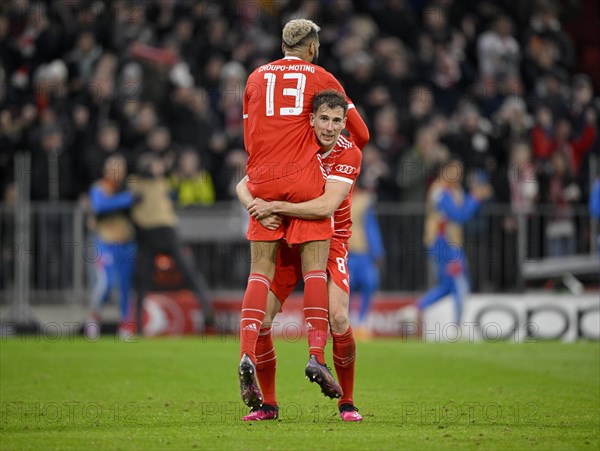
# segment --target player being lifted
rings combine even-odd
[[[347,265],[348,243],[351,233],[351,196],[355,181],[360,171],[362,153],[349,139],[339,135],[345,124],[348,104],[341,92],[328,90],[314,96],[310,123],[322,147],[323,164],[327,177],[324,194],[315,199],[300,203],[291,203],[283,201],[266,202],[259,198],[254,199],[246,187],[245,178],[237,186],[238,197],[256,219],[265,220],[275,215],[281,215],[314,220],[333,216],[334,230],[327,263],[329,306],[329,322],[333,339],[333,353],[334,365],[343,393],[338,403],[341,418],[345,421],[358,421],[363,420],[353,403],[354,374],[356,347],[348,316],[349,302],[349,283]],[[276,419],[278,415],[275,385],[276,359],[271,330],[272,321],[302,276],[300,257],[297,246],[290,247],[283,243],[278,252],[275,277],[269,293],[265,318],[259,333],[257,348],[257,375],[264,397],[264,403],[243,418],[247,421]]]
[[[309,20],[297,19],[286,23],[282,34],[284,58],[259,67],[249,76],[243,97],[244,139],[249,158],[247,164],[248,188],[254,197],[298,203],[319,197],[323,193],[325,181],[318,153],[319,144],[309,123],[312,99],[317,92],[327,89],[343,90],[338,81],[329,73],[315,64],[319,52],[318,26]],[[304,313],[308,325],[309,361],[305,371],[309,379],[317,381],[326,395],[333,398],[341,396],[341,391],[325,364],[324,355],[328,326],[328,306],[326,266],[332,229],[330,219],[309,220],[288,218],[275,230],[266,229],[255,218],[251,218],[246,236],[251,242],[251,267],[246,291],[243,300],[240,325],[241,359],[238,370],[242,400],[252,409],[262,405],[262,394],[256,380],[256,345],[265,313],[268,294],[275,270],[275,261],[280,242],[285,237],[288,244],[298,244],[304,281]],[[368,130],[356,110],[350,105],[347,128],[357,140],[368,141]]]

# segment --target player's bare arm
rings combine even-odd
[[[253,200],[253,197],[247,187],[248,176],[246,176],[236,185],[236,193],[238,198],[240,202],[244,208],[248,209]],[[257,218],[260,222],[262,226],[270,230],[276,230],[280,225],[281,227],[282,220],[281,216],[277,214],[267,214],[269,215],[264,215],[260,218]]]
[[[291,203],[283,201],[278,201],[268,202],[258,198],[254,199],[248,207],[249,213],[255,218],[260,220],[271,215],[276,214],[310,220],[331,217],[340,204],[348,195],[352,185],[341,181],[335,180],[328,180],[325,186],[325,191],[323,195],[315,199],[300,203]]]

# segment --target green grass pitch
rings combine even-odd
[[[248,424],[239,420],[248,411],[240,400],[237,382],[238,341],[233,337],[140,340],[129,344],[107,337],[97,342],[64,338],[58,341],[32,337],[3,338],[0,347],[0,450],[65,450],[294,449],[465,449],[600,450],[600,346],[599,342],[562,343],[422,343],[414,341],[381,340],[359,343],[355,400],[365,420],[359,424],[345,424],[338,419],[335,402],[321,396],[317,384],[310,384],[303,376],[307,346],[304,339],[293,343],[277,340],[280,420]]]

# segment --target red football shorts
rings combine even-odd
[[[278,250],[275,275],[270,288],[281,303],[283,305],[298,283],[302,278],[301,263],[300,254],[297,246],[288,246],[284,241]],[[344,291],[348,294],[350,293],[349,284],[349,278],[347,266],[347,242],[334,238],[330,241],[330,252],[328,257],[327,270],[329,277]]]
[[[325,180],[319,159],[316,155],[308,166],[287,176],[257,184],[248,181],[247,185],[250,192],[254,197],[258,197],[266,201],[279,200],[295,203],[307,201],[321,196],[324,191]],[[318,220],[305,220],[294,218],[286,218],[282,225],[276,230],[272,231],[265,228],[255,219],[251,217],[246,236],[249,241],[272,241],[279,240],[285,237],[289,244],[296,244],[314,241],[327,240],[333,236],[332,218]]]
[[[327,266],[328,277],[333,280],[335,284],[348,294],[350,294],[350,282],[347,264],[348,252],[348,245],[347,240],[341,240],[333,237],[330,242],[330,249]]]

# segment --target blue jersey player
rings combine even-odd
[[[440,174],[430,187],[427,197],[424,240],[429,255],[437,267],[438,284],[432,288],[419,299],[417,303],[418,310],[422,311],[448,295],[452,295],[455,307],[455,314],[454,319],[458,325],[461,319],[463,302],[470,291],[470,285],[466,260],[463,248],[463,225],[475,215],[479,208],[481,201],[491,196],[491,189],[488,183],[478,183],[473,185],[470,194],[465,194],[461,184],[463,177],[464,168],[461,162],[457,160],[450,160],[441,170]]]
[[[354,225],[352,235],[349,241],[348,268],[350,275],[350,289],[352,294],[360,292],[360,302],[356,335],[364,339],[370,337],[370,332],[366,327],[366,318],[372,302],[373,297],[379,286],[379,268],[384,256],[383,240],[373,206],[373,197],[368,191],[361,189],[357,186],[354,192],[353,200],[352,219]]]
[[[127,168],[124,157],[116,155],[108,158],[105,162],[103,168],[103,177],[91,186],[89,194],[91,206],[96,218],[96,234],[95,239],[97,258],[93,260],[94,265],[90,313],[84,329],[85,335],[89,338],[96,338],[100,331],[99,324],[101,307],[106,303],[113,288],[118,286],[120,297],[120,313],[121,321],[120,332],[123,337],[128,336],[133,332],[129,323],[129,298],[135,264],[136,250],[136,244],[134,240],[134,229],[129,216],[129,210],[135,202],[135,196],[124,188]]]
[[[598,176],[592,186],[589,202],[589,212],[591,217],[600,223],[600,176]],[[600,252],[600,236],[599,234],[597,243],[599,252]]]

